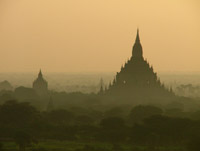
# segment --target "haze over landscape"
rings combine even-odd
[[[194,0],[58,0],[0,0],[0,128],[0,151],[200,151],[200,24],[200,0]]]

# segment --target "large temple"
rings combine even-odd
[[[108,87],[104,92],[104,95],[113,97],[119,99],[134,100],[132,99],[138,100],[138,101],[142,99],[143,101],[152,100],[156,101],[156,99],[161,99],[159,98],[165,99],[174,96],[174,94],[172,90],[168,89],[162,84],[154,71],[152,66],[150,66],[148,62],[144,59],[143,55],[143,51],[141,43],[140,44],[139,30],[137,30],[137,34],[135,42],[132,49],[132,55],[130,59],[121,67],[121,71],[117,73],[112,83],[110,83]]]

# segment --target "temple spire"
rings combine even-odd
[[[143,52],[142,47],[140,42],[139,33],[139,29],[137,29],[137,33],[134,45],[133,44],[132,54],[132,58],[143,58]]]
[[[40,78],[42,78],[43,77],[41,69],[40,70],[38,76]]]
[[[138,43],[140,43],[139,32],[139,28],[137,28],[137,33],[135,42]]]
[[[33,82],[33,88],[39,96],[42,96],[47,95],[48,91],[48,83],[47,82],[43,77],[41,69],[40,68],[37,79]]]
[[[100,80],[100,89],[99,94],[103,94],[104,92],[104,88],[103,90],[104,83],[102,77]]]

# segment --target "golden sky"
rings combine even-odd
[[[40,67],[46,72],[99,72],[118,71],[123,63],[131,56],[132,46],[135,40],[137,26],[140,30],[140,37],[143,48],[145,58],[153,65],[155,70],[159,72],[164,71],[200,71],[200,4],[199,0],[0,0],[0,72],[38,72]]]

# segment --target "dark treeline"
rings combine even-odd
[[[74,107],[67,109],[54,109],[47,111],[40,111],[26,102],[18,102],[14,100],[9,100],[0,106],[0,137],[1,141],[13,141],[18,145],[20,150],[24,150],[27,146],[30,150],[30,144],[36,144],[42,140],[72,141],[77,142],[103,142],[112,144],[112,149],[103,149],[107,151],[116,150],[124,150],[121,144],[128,144],[132,146],[131,151],[141,150],[164,150],[165,147],[173,146],[177,150],[199,151],[200,147],[200,111],[190,112],[189,111],[185,112],[178,109],[164,109],[151,105],[137,105],[128,110],[126,106],[120,106],[108,109],[103,111],[81,107]],[[88,145],[79,150],[95,151],[99,149]],[[4,148],[3,143],[2,143],[0,148]]]

